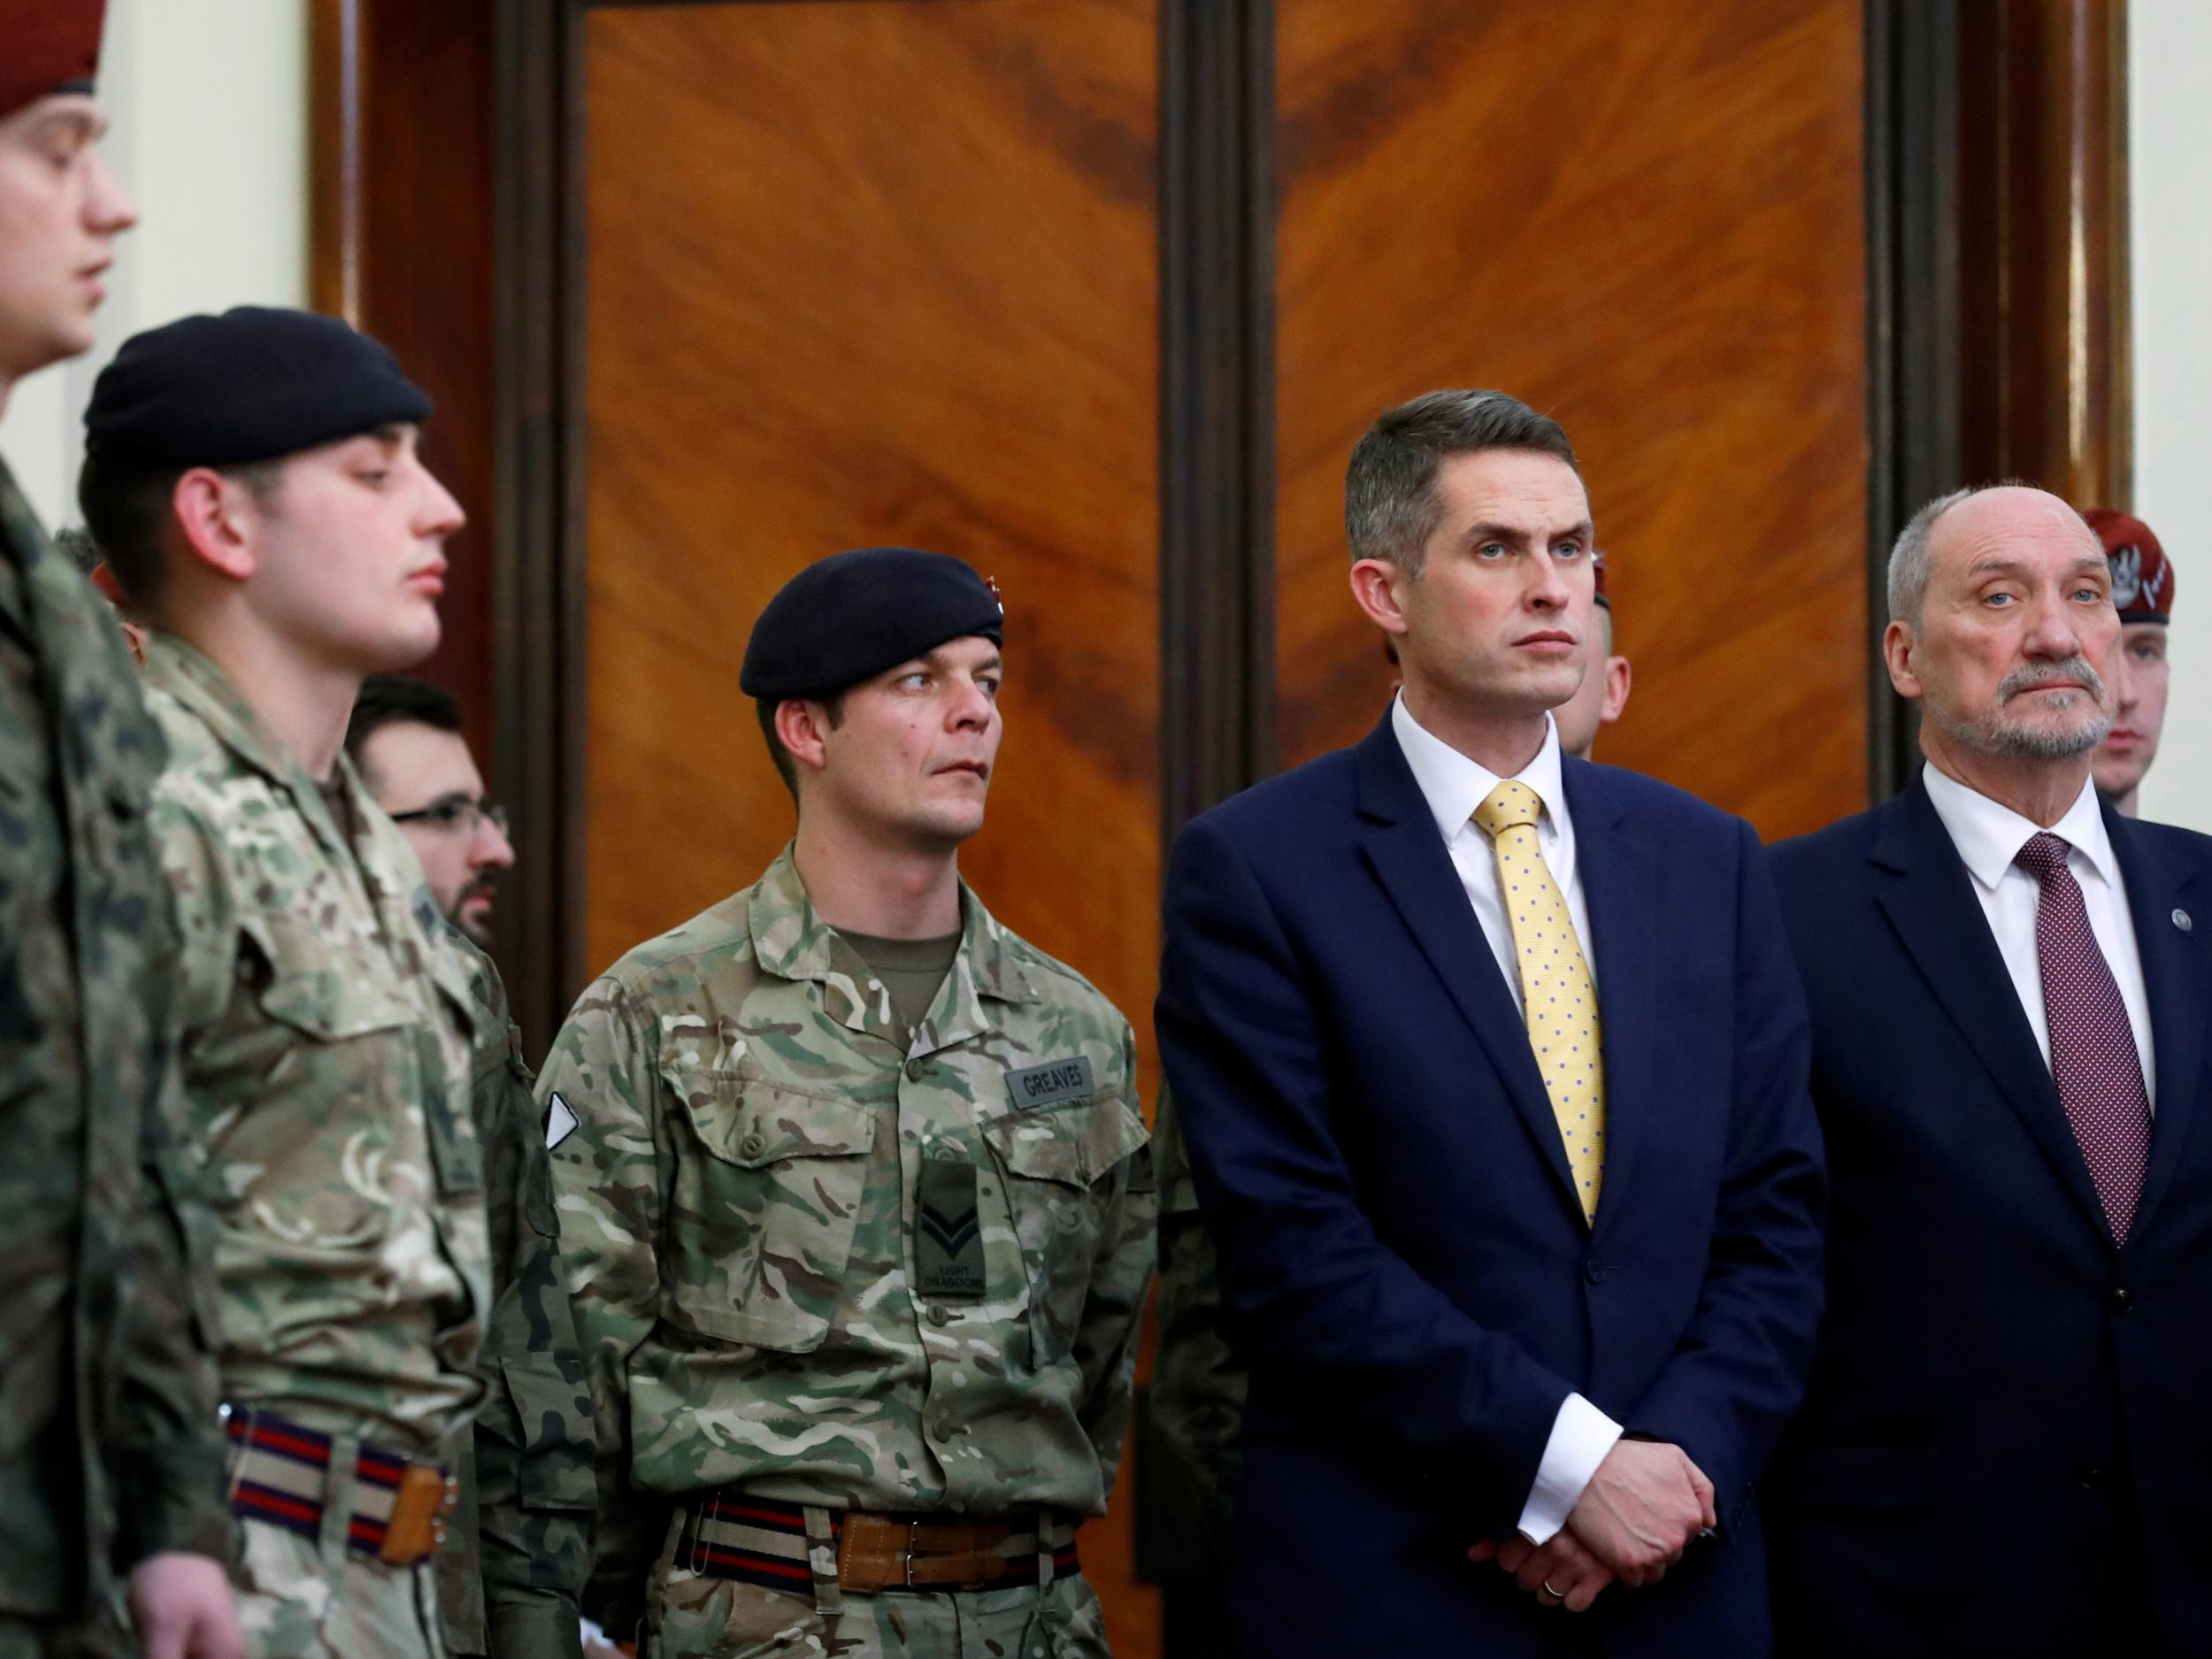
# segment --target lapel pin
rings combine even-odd
[[[2185,933],[2192,931],[2193,926],[2193,918],[2185,910],[2177,908],[2171,913],[2172,923],[2178,929]]]

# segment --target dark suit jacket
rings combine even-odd
[[[1158,1030],[1232,1310],[1252,1364],[1243,1480],[1233,1533],[1227,1623],[1250,1655],[1536,1655],[1571,1623],[1463,1555],[1478,1538],[1511,1535],[1563,1400],[1577,1390],[1634,1432],[1680,1444],[1717,1484],[1724,1530],[1651,1590],[1611,1589],[1576,1629],[1608,1654],[1759,1655],[1769,1645],[1763,1558],[1751,1490],[1800,1392],[1819,1309],[1821,1157],[1805,1086],[1807,1022],[1762,857],[1747,826],[1651,780],[1569,759],[1565,764],[1603,1019],[1609,1152],[1594,1233],[1575,1200],[1561,1139],[1523,1024],[1387,718],[1363,742],[1250,790],[1188,825],[1170,860]]]
[[[2160,1655],[2212,1654],[2212,1125],[2204,1031],[2212,1012],[2212,839],[2106,814],[2138,934],[2154,1041],[2155,1117],[2147,1181],[2126,1248],[2113,1247],[2085,1166],[1966,871],[1922,785],[1894,801],[1770,855],[1814,1015],[1814,1087],[1833,1168],[1828,1316],[1806,1405],[1770,1484],[1777,1614],[1785,1655],[2088,1655],[2106,1651],[2108,1586],[2118,1570],[2127,1605],[2157,1622]]]

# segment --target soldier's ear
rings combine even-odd
[[[253,575],[257,564],[247,528],[254,506],[249,486],[205,466],[183,472],[171,492],[172,514],[188,560],[238,582]]]
[[[793,698],[780,703],[774,716],[777,737],[795,764],[818,772],[826,762],[826,734],[833,726],[825,705],[813,701]]]

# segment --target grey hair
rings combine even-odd
[[[1944,513],[1977,492],[1970,488],[1956,490],[1929,502],[1913,514],[1897,537],[1888,561],[1886,584],[1889,620],[1917,627],[1922,620],[1926,589],[1931,575],[1930,542],[1934,524]]]
[[[1555,457],[1579,472],[1573,448],[1559,424],[1509,395],[1492,389],[1433,391],[1387,411],[1377,419],[1353,450],[1346,479],[1345,520],[1352,557],[1382,559],[1417,577],[1442,510],[1433,485],[1440,463],[1448,456],[1494,449],[1530,450]]]

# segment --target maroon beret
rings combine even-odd
[[[2114,602],[2124,623],[2169,622],[2176,584],[2173,569],[2154,532],[2139,518],[2110,508],[2093,506],[2080,510],[2083,518],[2101,539],[2111,567]]]
[[[38,99],[63,92],[90,92],[101,44],[105,0],[0,0],[0,119]]]

